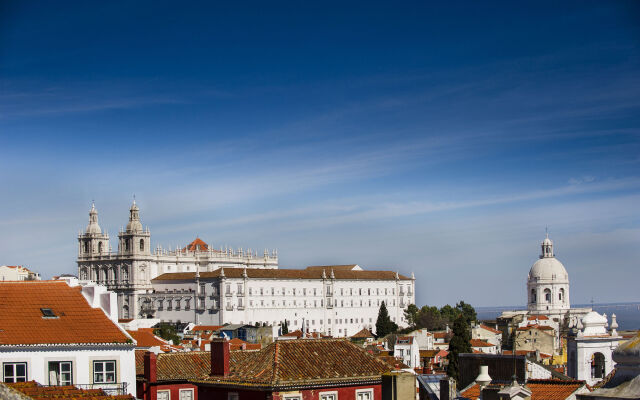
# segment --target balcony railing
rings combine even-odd
[[[128,395],[128,382],[121,382],[119,383],[104,383],[82,384],[73,384],[76,388],[85,390],[90,389],[99,389],[103,390],[108,396]],[[44,386],[52,386],[50,385],[41,385]]]

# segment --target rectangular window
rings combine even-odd
[[[157,393],[157,400],[170,400],[170,391],[168,390],[159,390]]]
[[[116,382],[116,370],[115,361],[93,361],[93,367],[94,383],[112,383]]]
[[[237,392],[229,392],[227,398],[227,400],[238,400],[239,398],[239,396]]]
[[[296,395],[292,396],[291,395],[287,396],[283,396],[284,400],[302,400],[302,397],[300,395]]]
[[[367,389],[363,390],[356,390],[356,400],[374,400],[373,391],[372,389]]]
[[[49,372],[49,385],[58,385],[63,386],[72,384],[72,362],[68,361],[63,362],[48,362]]]
[[[27,363],[21,362],[16,363],[3,363],[3,382],[11,382],[9,383],[18,382],[27,382]]]
[[[322,400],[338,400],[338,396],[337,392],[321,392],[319,395],[319,399]]]
[[[194,398],[194,389],[180,389],[179,392],[179,400],[193,400]]]

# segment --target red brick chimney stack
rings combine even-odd
[[[155,353],[151,352],[146,352],[144,355],[144,374],[145,380],[149,383],[155,383],[157,380],[157,357]]]
[[[210,343],[211,349],[211,375],[221,376],[225,376],[229,374],[230,370],[230,343],[223,338],[213,338]]]

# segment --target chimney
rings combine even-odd
[[[230,371],[230,345],[228,341],[223,338],[212,338],[210,345],[211,353],[211,375],[224,376],[228,375]]]
[[[157,357],[155,353],[151,352],[146,352],[144,355],[144,376],[145,380],[149,383],[155,383],[157,380]]]

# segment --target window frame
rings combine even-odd
[[[102,384],[117,383],[118,379],[117,378],[117,360],[92,360],[92,380],[94,384]],[[105,380],[101,381],[96,381],[96,374],[100,374],[104,376],[108,373],[106,367],[106,363],[113,363],[113,372],[114,380],[112,381]],[[104,364],[104,368],[101,372],[96,372],[96,364],[100,364]]]
[[[166,393],[167,395],[167,400],[171,400],[171,391],[167,389],[162,389],[164,390],[158,390],[156,393],[156,398],[159,398],[159,395],[162,393]]]
[[[367,400],[374,400],[374,390],[373,388],[369,388],[367,389],[356,389],[355,394],[355,400],[359,400],[358,395],[362,393],[369,393],[370,395],[370,399]]]
[[[54,384],[58,386],[69,386],[74,384],[73,380],[74,376],[73,371],[73,361],[66,360],[62,361],[47,361],[47,371],[48,375],[47,378],[50,385],[54,385],[51,381],[51,376],[50,374],[52,370],[51,368],[52,364],[58,364],[58,370],[59,368],[58,375],[58,381]],[[64,373],[68,373],[70,379],[66,380],[63,383],[62,376],[63,373],[62,368],[62,364],[69,364],[69,371]]]
[[[179,389],[178,394],[178,396],[179,400],[182,400],[182,393],[185,392],[190,392],[191,394],[191,400],[194,400],[195,398],[194,388],[187,388],[185,389]]]
[[[227,395],[227,400],[239,400],[239,393],[237,392],[228,392]]]
[[[2,365],[2,382],[10,383],[21,382],[27,382],[28,380],[28,363],[19,361],[20,362],[3,362]],[[16,372],[16,366],[18,365],[24,365],[25,370],[24,373],[24,381],[19,381],[17,380],[18,376]],[[5,374],[5,368],[9,365],[13,366],[13,376],[12,374],[13,381],[10,382],[6,381],[7,377]]]
[[[338,391],[323,391],[318,393],[318,399],[321,400],[338,400]]]

